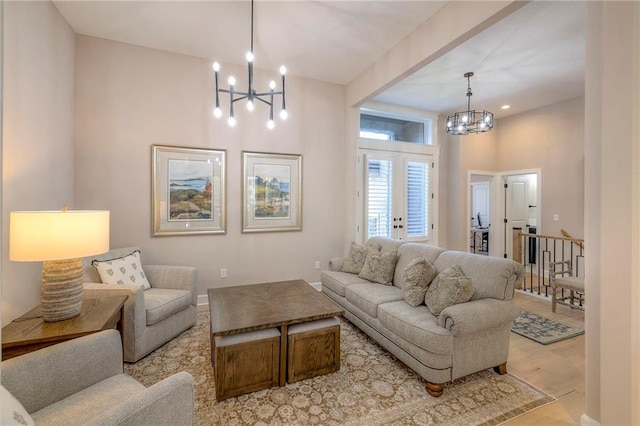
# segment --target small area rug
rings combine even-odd
[[[195,425],[202,425],[481,425],[495,425],[553,401],[552,397],[511,375],[500,375],[488,370],[459,379],[445,386],[444,394],[439,398],[433,398],[426,393],[423,380],[415,373],[346,320],[341,319],[341,368],[338,372],[225,400],[216,403],[213,373],[210,361],[209,311],[199,311],[195,326],[136,363],[125,365],[125,372],[148,386],[176,372],[188,370],[195,378]]]
[[[564,324],[556,321],[528,311],[522,310],[520,315],[513,322],[511,331],[515,333],[544,345],[550,344],[577,336],[583,334],[584,330],[579,328]]]

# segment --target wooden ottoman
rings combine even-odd
[[[340,369],[340,328],[338,318],[332,318],[324,319],[296,324],[288,327],[287,381],[291,383],[336,371]]]
[[[216,401],[278,385],[280,372],[280,342],[281,334],[279,330],[275,328],[215,337],[212,349],[212,359],[215,377]]]

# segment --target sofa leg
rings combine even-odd
[[[493,368],[495,372],[501,375],[507,374],[507,370],[506,363],[507,362],[503,363],[498,366],[496,366]]]
[[[443,384],[438,384],[432,383],[427,381],[425,386],[428,393],[430,395],[433,397],[439,397],[441,396],[443,392],[444,386]]]

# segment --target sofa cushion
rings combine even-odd
[[[373,283],[362,283],[348,286],[345,291],[346,299],[351,303],[360,309],[368,315],[375,318],[377,315],[377,307],[382,303],[397,301],[402,301],[407,306],[403,299],[402,290],[392,286],[385,286]]]
[[[123,395],[132,395],[144,391],[145,387],[134,379],[123,374],[119,374],[111,377],[31,414],[37,424],[66,425],[82,423],[91,424],[92,413],[101,413],[115,406],[122,401]]]
[[[436,272],[432,264],[422,257],[418,257],[408,264],[404,269],[401,287],[403,291],[403,295],[406,302],[413,307],[417,307],[424,302],[426,292],[429,285],[435,276]]]
[[[331,290],[335,293],[343,297],[345,296],[345,288],[350,285],[358,283],[368,283],[368,281],[361,278],[354,274],[334,271],[323,271],[321,275],[321,285]]]
[[[464,275],[459,266],[453,266],[444,270],[436,276],[426,292],[425,299],[425,303],[429,310],[434,315],[439,315],[443,310],[452,305],[469,301],[473,295],[474,291],[472,280]]]
[[[140,257],[140,251],[137,250],[125,256],[106,260],[93,260],[91,263],[98,272],[102,283],[109,284],[131,284],[138,285],[146,289],[151,288],[143,269]]]
[[[404,241],[386,237],[375,236],[368,239],[364,247],[377,247],[383,253],[389,252],[397,249],[405,243]]]
[[[524,267],[520,264],[510,259],[507,259],[454,251],[447,251],[439,256],[433,264],[438,272],[454,265],[459,265],[466,276],[471,278],[473,281],[475,292],[471,300],[490,298],[494,298],[500,300],[509,300],[513,299],[514,289],[515,283],[521,281],[524,276]]]
[[[395,249],[386,253],[382,253],[370,247],[367,252],[367,256],[361,271],[359,277],[370,281],[382,284],[391,284],[393,279],[397,256],[397,250]]]
[[[403,301],[380,304],[378,308],[378,319],[382,325],[395,333],[399,336],[421,348],[430,352],[440,354],[451,354],[453,351],[453,334],[449,331],[443,328],[438,325],[438,318],[430,313],[426,306],[419,306],[415,308],[411,308]]]
[[[149,326],[157,323],[172,315],[177,312],[190,306],[192,298],[191,292],[183,290],[152,288],[144,292],[144,296],[146,315],[146,325]]]

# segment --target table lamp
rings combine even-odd
[[[71,318],[79,314],[82,308],[83,274],[82,257],[103,253],[109,250],[110,211],[68,210],[64,206],[61,211],[18,211],[10,213],[9,256],[11,261],[43,261],[41,296],[41,310],[43,319],[48,322],[60,321]]]

